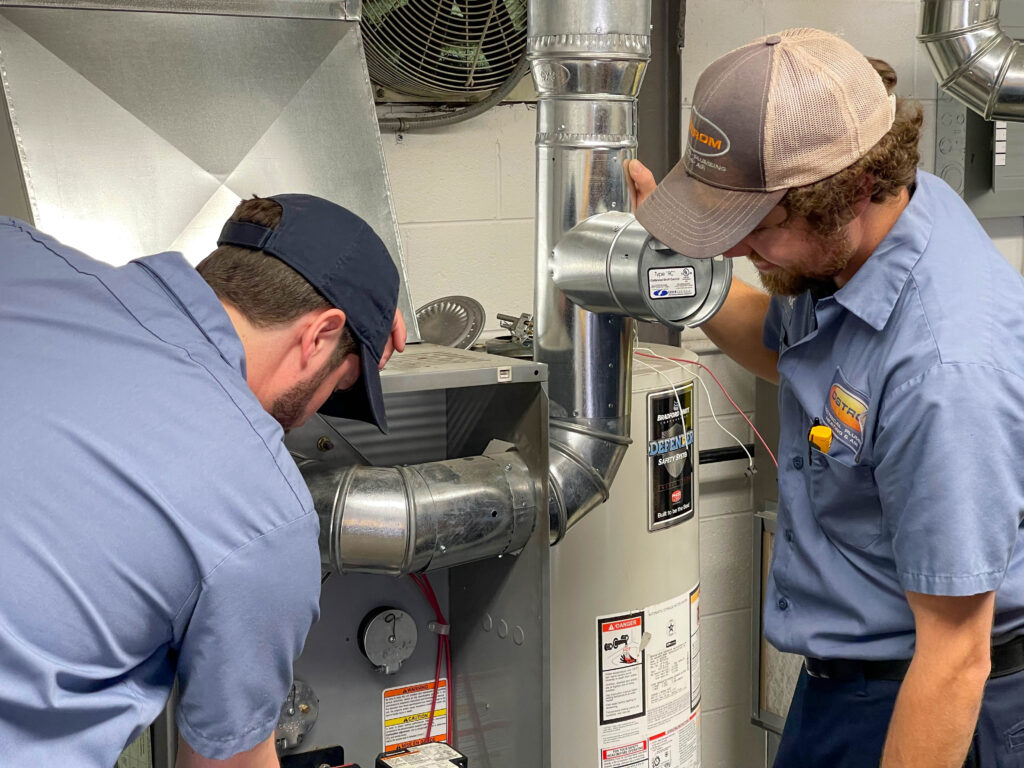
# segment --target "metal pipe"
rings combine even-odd
[[[397,575],[434,570],[519,551],[526,545],[536,522],[535,484],[527,466],[515,451],[400,467],[349,466],[340,468],[309,460],[298,464],[312,495],[321,522],[320,545],[322,564],[327,570]]]
[[[529,3],[527,51],[538,95],[535,340],[535,360],[549,365],[550,431],[550,518],[552,543],[558,541],[573,524],[608,497],[609,487],[628,444],[631,370],[630,345],[633,321],[623,317],[589,312],[574,305],[552,282],[549,259],[555,244],[576,224],[591,215],[608,211],[630,211],[631,204],[625,166],[636,150],[636,99],[650,55],[650,0],[574,0]]]
[[[931,59],[933,70],[941,88],[987,119],[1024,121],[1024,56],[1020,44],[999,27],[999,0],[923,0],[921,31],[918,38],[924,45]]]

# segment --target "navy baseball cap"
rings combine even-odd
[[[262,251],[279,259],[300,274],[333,305],[346,313],[346,326],[358,343],[361,365],[361,377],[351,389],[333,394],[318,411],[324,415],[355,419],[375,424],[385,434],[388,430],[379,374],[379,364],[390,335],[397,304],[399,281],[398,272],[385,245],[367,222],[347,209],[322,198],[301,194],[283,194],[271,196],[283,209],[280,223],[273,229],[247,222],[227,221],[216,243]]]

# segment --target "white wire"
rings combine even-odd
[[[633,329],[633,353],[641,351],[654,357],[671,363],[685,373],[691,374],[700,384],[705,394],[712,417],[717,426],[739,445],[748,459],[748,468],[752,470],[754,466],[753,457],[742,441],[720,422],[713,407],[709,390],[699,373],[689,366],[658,354],[648,347],[637,346],[638,336],[636,325]],[[650,364],[634,356],[635,361],[654,371],[667,380],[671,387],[681,414],[683,410],[679,398],[676,385],[661,371]]]

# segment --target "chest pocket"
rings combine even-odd
[[[810,501],[813,514],[828,538],[836,543],[858,548],[867,548],[880,537],[882,528],[881,506],[870,466],[850,465],[833,456],[815,451],[811,460],[809,488]]]

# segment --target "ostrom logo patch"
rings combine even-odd
[[[723,130],[712,122],[701,115],[694,109],[691,113],[691,119],[689,125],[689,148],[691,152],[704,157],[714,157],[726,154],[730,148],[730,140]]]
[[[861,399],[838,384],[832,384],[829,395],[830,406],[834,415],[839,421],[850,429],[858,433],[862,432],[864,420],[867,414],[868,406]]]
[[[864,438],[865,425],[870,408],[868,396],[858,391],[847,382],[841,371],[837,371],[829,390],[827,400],[823,410],[822,422],[832,429],[834,437],[851,449],[855,455],[859,454]]]

